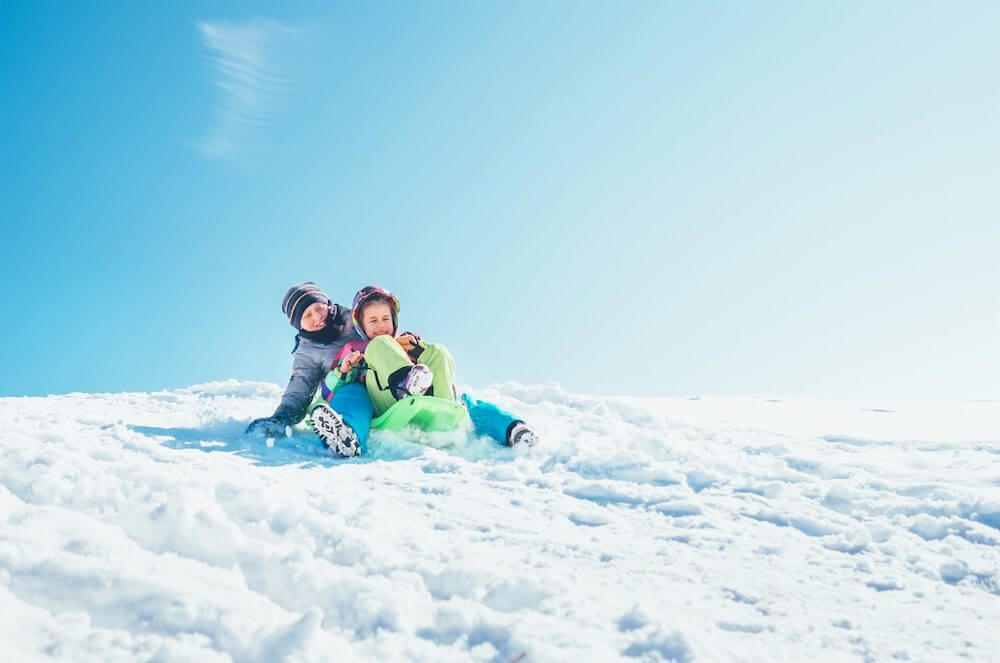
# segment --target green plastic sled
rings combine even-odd
[[[371,429],[398,431],[408,426],[413,426],[427,432],[444,432],[453,430],[471,421],[464,405],[453,401],[431,396],[410,396],[396,402],[385,412],[371,422]]]

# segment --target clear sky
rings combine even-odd
[[[293,333],[279,306],[288,285],[314,279],[339,303],[370,282],[390,287],[402,300],[402,325],[453,349],[462,384],[559,382],[567,391],[635,395],[759,394],[853,398],[1000,398],[1000,4],[993,2],[698,2],[152,3],[5,1],[0,5],[0,265],[4,296],[0,343],[0,395],[168,389],[229,377],[286,383]]]

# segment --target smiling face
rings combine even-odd
[[[371,339],[381,335],[393,335],[394,329],[391,306],[388,303],[378,301],[365,305],[361,312],[360,320],[363,331],[367,338]]]
[[[303,312],[300,323],[301,330],[308,332],[315,332],[323,329],[326,325],[329,312],[329,306],[323,302],[314,302]]]

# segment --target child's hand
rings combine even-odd
[[[345,356],[344,356],[338,369],[342,375],[345,375],[353,369],[360,361],[363,357],[362,352],[354,351]]]
[[[395,339],[401,347],[407,352],[412,351],[416,346],[417,340],[413,334],[405,333]]]

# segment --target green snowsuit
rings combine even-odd
[[[374,409],[375,416],[379,416],[397,401],[389,387],[390,376],[400,370],[413,365],[413,361],[395,339],[386,334],[372,339],[365,350],[364,355],[368,370],[365,379],[366,389]],[[453,401],[457,401],[454,385],[455,363],[450,351],[442,345],[420,341],[419,344],[423,349],[418,358],[419,363],[427,365],[433,374],[432,391],[429,395]]]
[[[347,383],[363,380],[376,417],[388,410],[396,401],[389,384],[391,375],[399,371],[406,370],[415,363],[398,342],[388,334],[371,339],[364,352],[364,363],[357,366],[344,376],[335,368],[327,375],[325,391],[318,392],[309,410],[318,403]],[[418,347],[422,349],[416,360],[428,366],[433,375],[431,389],[428,394],[451,401],[457,401],[454,384],[455,362],[449,350],[443,345],[418,341]]]

